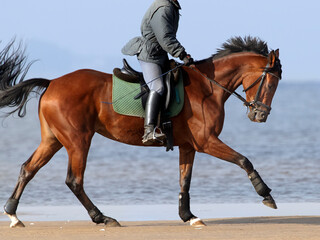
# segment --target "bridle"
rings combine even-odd
[[[250,107],[256,112],[261,111],[259,112],[263,112],[268,115],[269,115],[271,110],[271,107],[265,104],[260,101],[258,101],[266,75],[269,74],[279,79],[280,81],[281,77],[282,76],[278,76],[271,72],[270,71],[270,64],[268,63],[264,69],[264,70],[260,77],[255,81],[247,88],[242,91],[246,92],[254,86],[259,82],[260,82],[259,88],[258,89],[254,100],[250,102],[249,102],[236,92],[232,92],[213,79],[211,79],[198,70],[191,66],[189,66],[189,68],[198,73],[209,81],[213,83],[226,92],[227,92],[231,95],[233,95],[243,102],[245,106]],[[267,110],[262,110],[258,107],[263,106]]]
[[[249,102],[245,101],[250,105],[244,104],[246,105],[253,108],[256,112],[258,111],[266,113],[268,115],[270,114],[271,108],[271,107],[265,104],[260,101],[258,101],[265,79],[266,75],[269,74],[279,79],[280,81],[281,77],[276,75],[273,73],[269,71],[269,68],[270,64],[268,63],[265,68],[261,76],[248,87],[242,91],[245,92],[246,92],[253,87],[260,81],[260,84],[255,96],[254,100],[248,103]],[[261,107],[260,106],[264,107],[266,110],[264,111],[257,107]]]

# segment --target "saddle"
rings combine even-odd
[[[142,102],[143,108],[145,108],[146,101],[150,90],[145,81],[142,73],[137,71],[133,69],[125,59],[123,59],[123,68],[114,68],[113,73],[118,78],[127,82],[134,83],[139,83],[141,88],[141,92],[133,98],[137,99],[141,98]],[[167,110],[172,99],[175,95],[174,88],[175,84],[178,82],[179,78],[180,71],[177,69],[174,71],[167,72],[169,73],[164,76],[165,93],[165,97],[162,112]],[[166,70],[168,71],[171,69],[175,68],[177,63],[173,60],[170,60],[168,66]]]
[[[174,71],[168,71],[176,67],[176,62],[173,60],[171,60],[169,65],[171,66],[167,68],[168,73],[164,77],[165,93],[161,110],[160,116],[160,120],[158,125],[167,136],[167,140],[164,145],[167,147],[167,151],[173,150],[173,143],[172,124],[170,118],[170,111],[172,114],[172,102],[177,102],[180,106],[184,104],[180,102],[181,95],[180,97],[175,85],[180,81],[179,69],[177,69]],[[141,99],[141,103],[144,110],[146,103],[150,90],[144,80],[142,73],[135,70],[131,67],[125,59],[123,59],[123,66],[121,69],[116,67],[113,71],[114,77],[115,77],[124,81],[128,84],[140,84],[140,93],[134,96],[132,100],[136,100]],[[180,94],[184,95],[183,94],[180,90]],[[181,106],[179,110],[181,112]]]

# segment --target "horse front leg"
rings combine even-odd
[[[277,206],[273,198],[270,194],[271,190],[263,180],[259,174],[254,168],[251,162],[247,158],[240,154],[235,151],[224,143],[218,138],[212,138],[208,143],[207,147],[204,150],[204,152],[221,159],[235,164],[245,170],[254,188],[259,195],[264,198],[262,202],[267,206],[274,209],[277,209]]]
[[[191,213],[190,208],[190,197],[189,193],[191,181],[193,164],[194,161],[195,151],[190,145],[185,145],[187,146],[180,146],[179,149],[179,159],[180,181],[180,185],[181,191],[179,195],[179,215],[181,219],[185,222],[190,221],[190,225],[193,226],[205,226],[204,222],[200,219],[196,217]]]

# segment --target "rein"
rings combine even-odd
[[[213,83],[220,88],[223,89],[223,90],[231,95],[233,95],[243,102],[245,106],[249,107],[250,105],[251,107],[251,103],[247,101],[242,96],[236,92],[232,92],[226,88],[224,87],[216,81],[208,77],[198,70],[190,66],[189,67],[189,68],[198,73],[203,77],[208,80],[208,81]]]
[[[271,107],[265,104],[260,101],[258,101],[259,96],[261,92],[264,81],[267,74],[269,74],[280,79],[282,79],[280,77],[270,72],[268,72],[269,64],[270,63],[268,63],[260,77],[255,81],[247,88],[242,91],[246,92],[254,86],[260,81],[260,84],[254,100],[250,102],[249,102],[236,92],[232,92],[226,88],[224,87],[216,81],[212,79],[211,79],[198,70],[190,66],[189,67],[189,68],[198,73],[203,77],[225,91],[231,95],[233,95],[243,102],[243,104],[247,107],[251,107],[257,111],[264,112],[268,115],[270,114],[271,108]],[[266,108],[268,110],[264,111],[256,107],[262,106]]]

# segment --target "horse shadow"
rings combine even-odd
[[[236,225],[237,224],[291,224],[312,225],[320,225],[320,216],[292,216],[294,217],[287,216],[284,216],[280,217],[249,217],[241,218],[219,219],[213,219],[207,220],[205,221],[207,225],[226,224]]]

